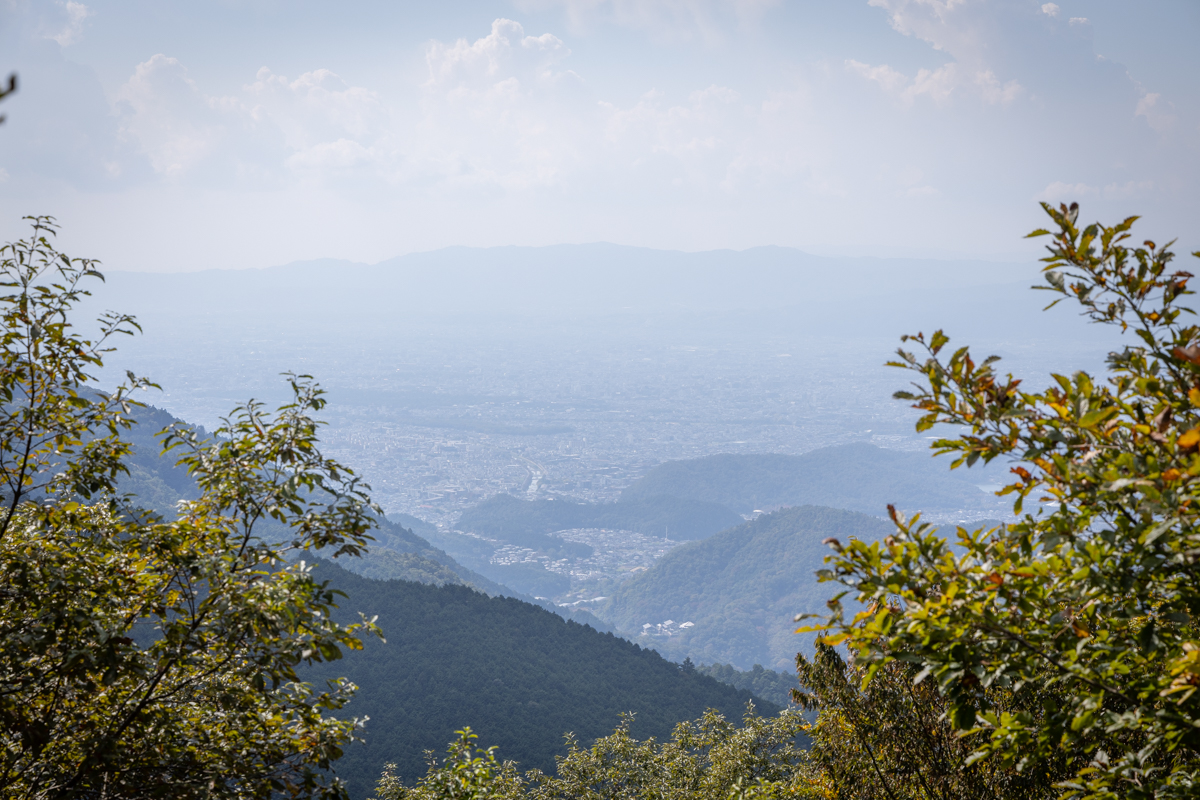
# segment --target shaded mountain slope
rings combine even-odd
[[[621,712],[637,712],[632,731],[637,737],[666,736],[676,722],[697,717],[710,706],[737,720],[752,695],[665,660],[657,653],[511,598],[489,598],[464,586],[434,586],[402,581],[374,581],[352,574],[332,564],[321,563],[317,574],[345,593],[338,615],[346,621],[357,619],[357,612],[378,616],[388,642],[369,641],[364,649],[309,671],[306,680],[345,675],[361,688],[346,712],[354,716],[370,715],[364,745],[351,746],[338,767],[338,774],[350,781],[353,797],[366,798],[386,763],[395,762],[407,783],[425,773],[422,750],[442,751],[457,729],[470,725],[485,743],[498,745],[502,758],[518,760],[524,768],[554,769],[553,755],[564,753],[562,734],[570,730],[586,742],[611,732]],[[758,702],[763,714],[778,710],[768,703]]]
[[[821,611],[834,590],[827,584],[819,584],[813,573],[821,567],[829,549],[821,543],[827,536],[875,541],[892,531],[891,523],[858,513],[815,506],[803,506],[763,515],[740,526],[674,549],[647,571],[623,583],[596,613],[621,631],[650,633],[635,638],[678,660],[689,657],[696,662],[729,664],[746,671],[756,663],[786,673],[793,671],[793,659],[803,642],[794,632],[794,614]],[[657,626],[669,619],[676,624],[662,631]],[[690,628],[679,628],[685,622],[694,623]]]
[[[339,566],[351,572],[376,580],[404,580],[436,585],[456,584],[470,587],[494,597],[511,597],[540,606],[564,617],[603,631],[610,631],[611,627],[583,608],[564,608],[535,596],[499,583],[465,566],[442,550],[434,546],[425,538],[400,524],[396,520],[408,522],[435,537],[439,536],[438,528],[411,515],[394,514],[379,521],[379,528],[372,533],[377,540],[362,558],[344,558],[338,560]],[[480,561],[486,570],[487,561]],[[561,577],[543,570],[546,574]]]
[[[766,669],[757,663],[749,670],[739,670],[731,665],[718,663],[709,665],[698,665],[694,668],[699,672],[731,686],[749,691],[755,696],[782,706],[786,706],[792,703],[792,690],[801,688],[795,670],[788,672],[782,672]]]

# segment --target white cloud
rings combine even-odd
[[[1032,199],[1052,203],[1071,201],[1077,201],[1086,197],[1097,195],[1100,191],[1095,187],[1082,183],[1068,183],[1060,181],[1056,181],[1049,184]]]
[[[974,81],[983,99],[990,104],[1009,104],[1022,94],[1024,88],[1015,80],[1006,81],[1003,85],[991,70],[986,70],[975,74]]]
[[[1052,182],[1036,195],[1033,199],[1052,203],[1076,201],[1088,198],[1102,198],[1106,200],[1122,200],[1142,197],[1154,189],[1154,182],[1149,180],[1135,181],[1131,180],[1123,183],[1114,182],[1103,186],[1096,186],[1083,183]]]
[[[734,133],[728,124],[730,116],[736,115],[739,109],[730,107],[740,99],[738,93],[728,88],[714,85],[691,93],[686,104],[663,105],[661,92],[649,92],[630,108],[621,108],[609,103],[600,103],[605,115],[605,137],[608,143],[623,150],[627,158],[636,159],[651,155],[666,156],[690,166],[694,177],[698,177],[695,170],[706,172],[705,162],[720,149],[729,144],[729,135]]]
[[[892,28],[905,35],[914,36],[927,42],[935,49],[949,54],[955,61],[935,70],[921,70],[910,85],[906,85],[901,94],[908,103],[917,95],[926,94],[939,102],[946,102],[955,90],[972,90],[988,104],[1008,104],[1023,92],[1023,88],[1015,78],[997,76],[998,67],[990,63],[985,54],[995,50],[997,36],[1002,30],[1001,21],[995,18],[998,13],[966,0],[869,0],[870,5],[884,9],[888,13]],[[1053,16],[1059,10],[1053,3],[1042,6],[1042,12]]]
[[[915,36],[933,45],[936,49],[959,55],[979,41],[978,31],[969,22],[969,9],[965,0],[869,0],[869,5],[881,8],[888,12],[892,26],[897,32],[910,36]]]
[[[1137,181],[1130,180],[1123,183],[1111,183],[1106,185],[1101,192],[1102,196],[1108,200],[1114,200],[1143,197],[1155,188],[1155,182],[1147,180]]]
[[[158,54],[136,67],[135,72],[118,93],[118,108],[121,113],[123,134],[137,142],[156,172],[171,177],[179,177],[213,151],[218,141],[224,137],[225,129],[217,109],[220,104],[204,96],[178,59]]]
[[[561,8],[566,14],[569,26],[574,30],[584,30],[602,21],[648,32],[655,37],[670,40],[698,40],[711,43],[725,41],[734,29],[756,24],[766,11],[781,4],[781,0],[517,0],[516,6],[523,11],[542,11],[552,8]]]
[[[1014,79],[1002,85],[991,70],[986,70],[970,75],[965,74],[958,64],[952,62],[935,69],[920,69],[912,79],[885,64],[874,66],[853,60],[846,60],[846,67],[852,72],[877,83],[890,95],[894,96],[906,105],[911,105],[918,97],[926,96],[939,105],[949,102],[954,92],[965,88],[975,92],[988,104],[1008,104],[1021,94],[1022,88]]]
[[[216,161],[229,172],[262,176],[294,169],[309,177],[318,173],[342,174],[388,155],[376,145],[390,132],[390,115],[374,92],[346,84],[339,76],[326,69],[313,70],[291,80],[264,67],[237,95],[211,96],[201,91],[179,60],[160,54],[137,66],[136,71],[116,95],[124,136],[136,142],[157,173],[176,180],[197,171],[201,164]]]
[[[496,19],[489,34],[472,42],[462,38],[452,44],[435,41],[426,46],[427,79],[424,83],[419,118],[406,138],[408,143],[398,180],[446,181],[453,185],[497,185],[511,188],[555,185],[580,165],[584,153],[598,142],[598,114],[578,74],[560,67],[571,51],[555,34],[527,35],[519,23],[506,19]]]
[[[557,76],[552,68],[554,64],[569,55],[570,51],[558,37],[548,33],[538,36],[525,36],[523,27],[518,23],[504,18],[493,21],[490,34],[471,43],[461,38],[451,46],[435,41],[426,48],[426,60],[430,75],[427,88],[442,88],[456,86],[480,86],[490,82],[502,80],[504,75],[519,70],[529,70],[539,78],[552,80]]]
[[[45,38],[52,40],[64,47],[68,46],[77,42],[82,38],[84,21],[94,13],[85,4],[72,0],[60,1],[54,4],[62,11],[57,14],[53,31],[45,34]]]
[[[1162,133],[1173,127],[1177,119],[1169,102],[1164,99],[1160,93],[1145,93],[1139,100],[1135,109],[1135,117],[1143,117],[1151,128],[1157,132]]]
[[[320,171],[345,171],[371,163],[376,160],[376,152],[358,142],[342,138],[332,142],[322,142],[299,151],[287,159],[287,166],[296,169]]]
[[[338,140],[370,140],[379,136],[387,128],[389,116],[378,94],[363,87],[350,86],[330,69],[319,69],[304,73],[294,80],[275,74],[268,67],[261,67],[252,83],[243,86],[243,102],[255,123],[275,126],[283,135],[287,148],[297,151]]]
[[[1041,6],[1041,11],[1048,16],[1053,17],[1057,17],[1060,11],[1060,7],[1056,4],[1051,2],[1050,3],[1046,3]]]
[[[898,71],[885,64],[874,66],[851,59],[845,62],[847,68],[864,78],[877,82],[887,92],[893,94],[901,94],[910,85],[910,79]]]

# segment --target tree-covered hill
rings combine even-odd
[[[890,502],[910,513],[917,511],[986,511],[998,508],[994,498],[975,485],[989,483],[978,470],[950,472],[948,459],[931,459],[928,454],[888,450],[861,443],[818,449],[800,456],[776,454],[725,454],[662,464],[629,486],[622,494],[622,503],[663,495],[721,504],[739,513],[810,504],[816,504],[882,516]]]
[[[463,512],[457,523],[458,529],[482,534],[516,544],[536,548],[547,533],[572,528],[605,528],[629,530],[655,536],[667,535],[676,540],[700,539],[741,522],[741,518],[722,505],[664,492],[659,494],[644,493],[632,499],[616,503],[578,503],[560,499],[523,500],[504,494],[494,496]]]
[[[162,454],[162,443],[158,435],[166,426],[182,422],[164,410],[148,405],[135,409],[133,416],[137,422],[122,434],[132,447],[132,456],[125,462],[130,472],[118,478],[119,492],[136,496],[140,506],[168,517],[175,516],[175,505],[179,500],[198,498],[199,493],[194,480],[184,467],[176,465],[178,453]],[[205,430],[199,426],[190,426],[203,436]]]
[[[694,668],[699,672],[731,686],[751,692],[755,696],[782,706],[786,706],[792,703],[792,690],[801,688],[795,671],[781,672],[764,668],[761,664],[756,664],[748,671],[739,670],[731,665],[718,663],[709,665],[699,664]]]
[[[336,771],[349,781],[354,798],[366,798],[387,762],[394,762],[407,782],[425,773],[423,750],[441,751],[457,729],[469,725],[489,744],[499,745],[501,757],[516,760],[528,768],[554,769],[553,755],[565,753],[562,735],[570,730],[585,742],[612,732],[622,711],[637,712],[632,730],[638,738],[667,735],[675,723],[700,716],[706,708],[716,708],[730,718],[739,719],[751,694],[665,660],[657,653],[511,598],[491,598],[460,585],[437,586],[403,581],[372,581],[323,561],[316,571],[348,596],[340,601],[339,617],[352,621],[359,611],[377,618],[388,642],[368,641],[364,649],[305,674],[308,680],[345,675],[361,688],[346,713],[370,716],[364,744],[350,747]],[[755,701],[764,714],[778,710],[767,702]]]
[[[859,513],[816,506],[802,506],[764,515],[742,525],[697,542],[685,544],[668,553],[649,570],[623,583],[596,613],[621,631],[650,633],[637,637],[677,661],[689,656],[695,662],[727,663],[746,671],[757,663],[787,674],[802,640],[794,634],[796,613],[823,611],[830,587],[818,583],[814,574],[830,551],[822,542],[826,538],[873,540],[884,537],[894,529],[890,523]],[[657,626],[669,620],[676,624],[661,629]]]

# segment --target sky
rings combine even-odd
[[[1139,234],[1161,241],[1179,236],[1181,250],[1199,247],[1200,182],[1200,4],[1194,1],[1006,0],[539,0],[428,2],[233,0],[202,2],[155,0],[0,0],[0,71],[19,73],[20,91],[0,104],[0,235],[21,236],[26,213],[57,216],[64,248],[119,270],[172,271],[261,267],[326,256],[368,262],[449,246],[542,245],[599,241],[685,251],[779,245],[825,254],[1014,260],[1034,257],[1041,245],[1021,238],[1044,219],[1037,202],[1080,202],[1084,219],[1109,222],[1140,213]]]

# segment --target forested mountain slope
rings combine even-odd
[[[613,731],[621,711],[637,712],[631,731],[639,738],[667,735],[675,723],[700,716],[706,708],[717,708],[729,718],[740,719],[750,694],[664,660],[658,653],[562,618],[540,608],[508,598],[491,598],[460,585],[435,586],[402,581],[371,581],[323,561],[316,573],[349,596],[341,600],[339,616],[351,622],[359,611],[378,618],[388,642],[368,641],[364,649],[307,672],[306,680],[346,675],[361,688],[346,712],[354,716],[370,715],[364,744],[350,747],[336,770],[349,781],[354,798],[367,798],[385,763],[395,762],[408,782],[425,773],[422,750],[442,751],[457,730],[469,724],[487,744],[498,744],[502,758],[518,760],[523,767],[554,770],[553,755],[565,752],[561,735],[572,730],[584,743]],[[766,702],[757,703],[763,714],[778,710]]]
[[[622,502],[663,495],[721,504],[738,513],[809,504],[817,504],[880,516],[885,515],[889,502],[909,513],[918,512],[974,510],[984,512],[999,508],[995,498],[977,487],[989,481],[979,469],[949,471],[949,459],[931,459],[928,453],[886,450],[863,442],[819,449],[799,456],[776,454],[722,454],[697,459],[668,462],[651,470],[622,493]]]
[[[821,541],[828,537],[877,540],[893,530],[891,523],[859,513],[816,506],[803,506],[763,515],[754,520],[701,541],[685,544],[671,551],[647,571],[623,583],[596,613],[619,630],[635,634],[647,629],[649,634],[634,639],[655,647],[672,659],[727,663],[746,671],[756,663],[786,673],[792,672],[794,656],[803,642],[794,633],[794,614],[821,611],[833,590],[813,577],[829,550]],[[662,630],[658,626],[670,619],[674,624]]]
[[[764,668],[761,664],[756,664],[749,670],[739,670],[731,665],[717,663],[709,665],[700,664],[694,667],[698,672],[731,686],[751,692],[755,696],[782,706],[786,706],[792,703],[791,691],[801,688],[795,669],[788,671],[777,671]]]
[[[185,468],[174,463],[183,453],[176,451],[163,455],[162,442],[158,434],[168,426],[182,422],[164,410],[148,405],[135,410],[133,414],[136,423],[122,433],[122,437],[132,445],[132,457],[126,462],[129,467],[129,474],[121,476],[118,481],[119,492],[137,496],[139,506],[169,517],[174,517],[176,503],[183,499],[193,499],[199,496],[195,482]],[[190,426],[204,436],[204,429],[199,426]]]

